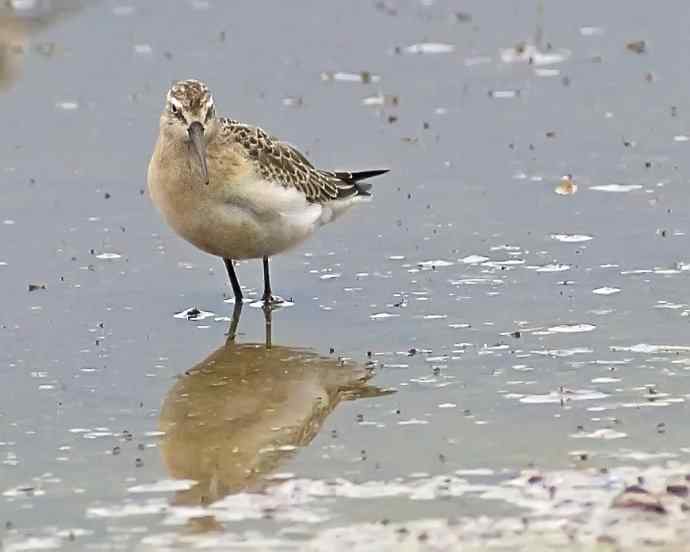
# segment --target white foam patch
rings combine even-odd
[[[625,185],[623,184],[607,184],[605,185],[600,185],[590,186],[590,190],[613,193],[624,193],[642,189],[642,185],[634,184]]]
[[[594,238],[588,235],[582,234],[551,234],[550,237],[555,240],[566,243],[578,243],[590,241]]]
[[[445,54],[455,52],[455,46],[447,43],[429,42],[419,43],[410,45],[404,48],[403,52],[410,54]]]
[[[142,484],[130,487],[126,490],[130,493],[138,494],[145,493],[161,493],[183,491],[192,488],[197,482],[193,480],[181,479],[168,479],[146,484]]]
[[[620,288],[605,286],[603,287],[597,288],[593,290],[592,291],[593,294],[600,295],[604,295],[604,296],[616,294],[620,292],[621,290]]]

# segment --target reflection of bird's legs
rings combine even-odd
[[[237,334],[237,328],[239,323],[240,317],[242,310],[243,304],[241,301],[235,303],[228,333],[228,342],[234,342],[235,338]]]
[[[228,341],[234,341],[236,335],[243,304],[243,296],[239,282],[234,269],[233,262],[231,259],[224,259],[224,263],[226,267],[231,286],[233,290],[235,301],[232,318],[228,334]]]
[[[265,344],[267,349],[270,349],[272,346],[272,312],[273,308],[269,305],[264,304],[263,308],[265,319]]]

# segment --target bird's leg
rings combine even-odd
[[[263,257],[264,292],[262,298],[264,307],[274,306],[281,301],[273,296],[272,293],[270,281],[269,266],[269,257]]]
[[[224,261],[233,291],[235,298],[235,304],[228,334],[228,341],[234,341],[236,335],[243,304],[243,297],[240,285],[234,269],[233,263],[231,259],[224,259]]]
[[[233,291],[235,299],[236,304],[242,304],[243,296],[239,282],[234,269],[233,260],[225,258],[224,261]]]
[[[239,322],[243,305],[241,301],[235,303],[232,316],[227,336],[227,342],[234,342],[235,338],[237,334],[237,329]]]

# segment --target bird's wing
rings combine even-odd
[[[304,193],[308,201],[319,203],[358,195],[360,191],[354,180],[342,178],[343,173],[320,170],[314,167],[308,159],[294,147],[271,136],[260,128],[229,119],[221,119],[222,132],[235,142],[243,147],[248,157],[255,163],[258,173],[267,181],[278,183],[287,188],[295,188]]]

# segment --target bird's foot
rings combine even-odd
[[[273,308],[281,306],[286,301],[282,298],[271,294],[267,294],[262,297],[263,306],[269,308]]]
[[[261,299],[256,301],[252,302],[250,306],[254,308],[259,308],[278,309],[295,305],[290,299],[285,299],[279,296],[275,295],[264,295]]]

